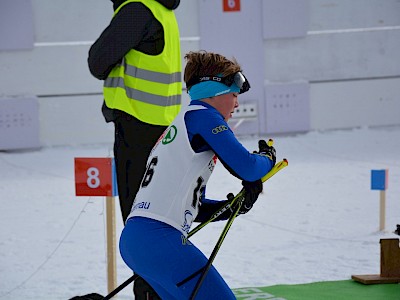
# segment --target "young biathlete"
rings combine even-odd
[[[275,163],[275,149],[261,140],[258,153],[251,153],[237,140],[227,123],[238,104],[238,94],[247,92],[250,87],[237,62],[215,53],[201,51],[185,54],[186,64],[184,78],[191,100],[190,105],[179,114],[161,137],[149,156],[147,168],[130,214],[120,238],[120,251],[123,259],[130,268],[149,283],[163,300],[189,298],[201,274],[187,281],[185,279],[206,265],[208,258],[194,245],[186,239],[193,221],[200,222],[208,220],[214,212],[229,200],[216,201],[205,198],[205,187],[214,167],[217,158],[232,175],[240,179],[245,189],[245,203],[239,213],[243,214],[250,210],[262,189],[261,178],[270,171]],[[234,295],[224,280],[215,268],[211,267],[197,294],[196,299],[235,299]],[[217,220],[228,219],[232,212],[226,211]]]

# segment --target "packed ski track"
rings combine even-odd
[[[274,139],[278,160],[287,158],[290,164],[264,184],[264,191],[251,211],[235,220],[215,260],[214,264],[232,288],[276,285],[350,279],[352,274],[380,274],[380,238],[400,238],[393,233],[400,219],[400,126],[392,127],[366,128],[262,137]],[[107,294],[105,197],[76,197],[74,183],[74,157],[112,157],[112,145],[96,145],[57,147],[47,147],[32,151],[0,152],[0,253],[0,300],[63,299],[92,292]],[[222,199],[230,192],[237,193],[241,188],[241,183],[224,169],[222,163],[218,163],[207,187],[209,198]],[[386,230],[379,231],[379,192],[369,189],[372,169],[389,169],[389,186],[386,192]],[[206,226],[191,239],[206,255],[210,255],[226,222],[217,222]],[[133,274],[117,255],[118,284]],[[258,137],[240,137],[241,142],[251,151],[257,148]],[[130,285],[119,294],[118,299],[132,299],[132,289]],[[117,238],[123,226],[117,204]]]

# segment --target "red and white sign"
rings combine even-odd
[[[75,158],[75,182],[76,196],[115,196],[117,193],[113,158]]]
[[[226,12],[235,12],[240,11],[241,7],[240,2],[240,0],[223,0],[223,11]]]

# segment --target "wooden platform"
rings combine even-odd
[[[381,275],[377,274],[375,275],[352,275],[351,278],[356,281],[365,284],[374,284],[393,283],[400,283],[400,277],[382,277]]]
[[[400,283],[400,254],[399,239],[380,239],[381,249],[381,270],[380,274],[364,275],[352,275],[352,279],[358,282],[365,284],[371,284],[394,283]]]

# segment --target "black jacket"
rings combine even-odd
[[[91,74],[98,79],[102,80],[106,79],[113,67],[118,64],[129,50],[134,49],[147,54],[154,55],[160,54],[164,45],[164,35],[162,26],[147,7],[141,3],[137,2],[131,2],[123,7],[101,34],[89,50],[88,63]],[[160,3],[169,9],[174,10],[179,6],[180,0],[153,0]],[[113,0],[114,10],[122,4],[125,0]]]
[[[147,7],[139,2],[132,2],[125,5],[111,21],[91,47],[89,51],[88,60],[89,69],[92,75],[100,80],[105,80],[115,65],[117,65],[128,52],[132,49],[151,55],[157,55],[162,52],[164,45],[164,34],[162,26]],[[152,0],[158,2],[170,10],[176,9],[180,5],[180,0]],[[116,113],[109,109],[103,103],[103,114],[107,121],[113,121]],[[113,0],[113,5],[114,11],[126,0]]]

